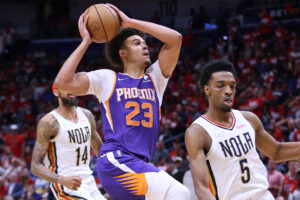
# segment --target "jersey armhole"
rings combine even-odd
[[[55,142],[60,135],[61,133],[61,128],[60,124],[58,120],[55,116],[56,115],[51,112],[50,114],[53,116],[58,124],[58,126],[59,128],[57,133],[56,136],[51,139],[50,138],[50,142]],[[56,112],[55,110],[54,112]]]
[[[106,97],[108,98],[100,101],[101,103],[105,103],[109,101],[112,96],[113,95],[116,84],[116,72],[112,72],[114,73],[114,81],[113,86],[110,92],[108,97]]]

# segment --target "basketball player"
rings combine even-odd
[[[66,61],[56,77],[55,84],[58,88],[72,94],[79,95],[93,94],[99,99],[103,123],[103,128],[105,141],[100,151],[100,155],[97,163],[99,180],[105,189],[113,199],[130,200],[150,199],[155,200],[169,199],[176,200],[189,200],[189,192],[187,188],[163,171],[161,171],[149,163],[155,150],[159,127],[159,112],[165,88],[178,60],[182,39],[181,34],[174,30],[157,24],[129,18],[117,8],[109,4],[119,15],[124,29],[111,41],[106,46],[106,55],[112,66],[117,66],[122,73],[118,73],[111,70],[105,69],[84,73],[75,73],[77,67],[91,41],[90,36],[86,28],[87,18],[80,17],[78,24],[82,42]],[[160,51],[157,61],[151,64],[148,48],[145,42],[144,35],[140,31],[150,34],[164,43]]]
[[[208,63],[203,69],[200,79],[200,85],[208,100],[209,104],[208,111],[193,122],[186,132],[185,139],[186,146],[190,156],[190,163],[196,195],[198,199],[213,200],[217,199],[236,200],[270,200],[274,199],[268,189],[267,172],[257,153],[256,148],[275,162],[279,162],[294,159],[300,157],[300,143],[282,143],[276,142],[270,134],[265,131],[261,122],[257,116],[250,112],[236,110],[232,109],[234,97],[236,92],[236,73],[232,63],[224,60],[216,60]]]
[[[90,150],[91,146],[96,155],[98,155],[102,142],[100,137],[96,130],[96,125],[95,120],[90,111],[76,106],[77,100],[75,96],[59,90],[53,84],[53,94],[58,97],[59,107],[44,116],[39,122],[37,130],[37,139],[34,147],[31,165],[31,170],[33,174],[51,183],[50,187],[56,199],[76,199],[99,200],[105,200],[97,188],[92,172],[89,166],[90,160]]]

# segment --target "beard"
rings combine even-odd
[[[77,106],[78,102],[77,98],[76,97],[71,99],[69,98],[67,98],[61,97],[62,102],[64,106],[68,107]]]
[[[149,59],[145,61],[146,67],[149,67],[152,63],[150,59]]]
[[[223,107],[220,109],[224,112],[231,112],[231,109],[233,108],[229,107]]]

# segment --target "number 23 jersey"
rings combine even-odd
[[[112,71],[107,69],[101,69],[87,73],[90,83],[88,94],[95,94],[99,101],[103,123],[103,128],[105,143],[101,146],[100,155],[111,151],[120,150],[137,156],[149,162],[154,152],[159,131],[159,121],[160,107],[164,91],[168,81],[162,74],[157,60],[155,63],[148,68],[146,73],[141,78],[131,78],[130,76]]]
[[[244,117],[240,111],[232,109],[231,115],[232,121],[231,126],[225,126],[211,120],[206,115],[202,115],[192,123],[200,124],[204,128],[211,138],[212,142],[210,149],[206,155],[206,161],[209,174],[209,188],[213,194],[217,199],[223,200],[269,200],[274,199],[271,194],[267,191],[268,187],[267,172],[256,150],[255,139],[255,132],[251,125]]]

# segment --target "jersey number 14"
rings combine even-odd
[[[80,147],[79,147],[75,150],[77,153],[77,160],[76,165],[79,166],[80,164],[80,160],[82,160],[83,164],[87,164],[86,163],[88,159],[87,146],[85,146],[84,149],[82,156],[81,157]]]

